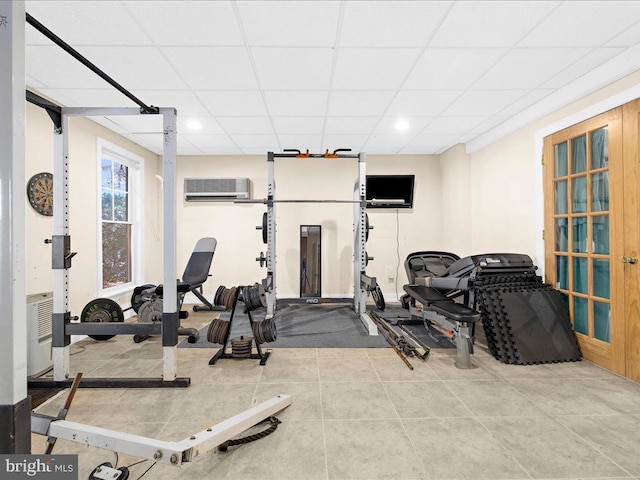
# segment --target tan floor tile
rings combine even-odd
[[[305,358],[289,357],[291,358],[270,357],[262,372],[260,383],[286,383],[301,382],[306,383],[319,381],[318,366],[318,362],[317,358]]]
[[[320,382],[354,381],[377,381],[378,377],[369,358],[359,357],[346,357],[342,358],[318,358],[320,374]]]
[[[488,380],[466,381],[446,381],[446,385],[455,395],[461,401],[477,416],[537,416],[546,414],[524,395],[518,391],[505,380]]]
[[[473,356],[472,363],[479,368],[465,369],[455,367],[456,355],[447,355],[449,356],[435,357],[429,358],[428,363],[431,368],[441,380],[462,380],[467,379],[472,380],[497,378],[497,375],[493,373],[486,368]]]
[[[207,422],[212,425],[242,412],[251,407],[252,400],[256,385],[246,384],[235,384],[229,385],[217,384],[209,385],[194,385],[188,388],[183,402],[168,421],[182,422],[186,420],[190,422]]]
[[[371,362],[377,374],[381,381],[416,381],[437,380],[438,378],[434,371],[429,367],[430,357],[425,361],[412,357],[407,358],[413,367],[411,371],[402,360],[396,355],[393,357],[371,357]]]
[[[272,384],[264,383],[259,384],[255,393],[254,405],[268,400],[280,394],[288,394],[292,396],[292,404],[280,412],[275,415],[283,421],[294,421],[303,420],[312,421],[321,420],[322,416],[321,407],[320,386],[318,382],[312,383],[276,383]]]
[[[378,382],[365,383],[359,382],[340,382],[336,383],[321,383],[322,410],[324,419],[378,419],[383,418],[394,419],[398,418],[394,408],[385,391],[384,387]]]
[[[366,357],[367,355],[366,350],[362,348],[320,348],[316,350],[319,358],[328,358],[335,357],[333,358],[352,357]]]
[[[469,417],[473,414],[460,402],[442,382],[438,381],[430,382],[387,382],[383,384],[400,418],[458,417]]]

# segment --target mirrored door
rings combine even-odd
[[[300,225],[300,297],[321,297],[321,226],[317,225]]]

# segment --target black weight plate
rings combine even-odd
[[[120,323],[124,322],[124,314],[122,309],[116,302],[111,299],[105,298],[97,298],[85,305],[80,318],[81,322],[116,322]],[[99,341],[104,341],[112,338],[116,335],[89,335],[89,337]]]
[[[268,216],[267,212],[264,212],[262,218],[262,239],[264,244],[268,244]]]
[[[365,236],[365,242],[367,242],[369,238],[370,225],[369,224],[369,218],[367,213],[365,213]]]
[[[143,285],[135,287],[132,294],[130,302],[133,310],[138,314],[139,309],[145,301],[139,297],[141,293],[150,288],[156,287],[152,284],[143,284]]]
[[[384,311],[386,305],[383,294],[379,285],[376,285],[376,286],[372,293],[372,296],[375,302],[376,306],[379,310]]]

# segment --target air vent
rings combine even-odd
[[[250,198],[251,190],[251,181],[247,178],[207,178],[203,179],[187,178],[184,184],[184,196],[186,201],[207,201],[211,202],[220,201],[231,201],[237,199],[246,199]]]

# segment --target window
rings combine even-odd
[[[116,294],[129,289],[135,284],[140,282],[141,262],[142,253],[140,246],[142,237],[141,212],[141,184],[143,168],[143,159],[121,148],[101,140],[98,145],[99,181],[98,196],[99,213],[98,232],[98,290],[104,294]]]

